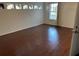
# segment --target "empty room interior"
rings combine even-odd
[[[79,3],[75,2],[3,2],[5,3],[0,3],[0,56],[63,56],[78,55],[79,51],[78,40],[79,36],[78,38],[78,26],[76,25],[79,25],[78,22],[79,16],[78,18],[79,14]]]

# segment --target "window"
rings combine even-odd
[[[14,3],[9,3],[11,4],[7,4],[7,9],[19,9],[17,10],[21,9],[25,9],[34,10],[41,10],[42,8],[42,6],[40,5],[32,4],[28,4],[16,3],[12,4]]]
[[[4,9],[4,4],[0,4],[0,9]]]
[[[7,9],[14,9],[14,4],[7,4]]]
[[[34,9],[38,9],[40,8],[36,5],[34,5]]]
[[[18,9],[22,9],[22,5],[20,4],[15,4],[15,8]]]
[[[42,8],[42,6],[38,6],[40,7],[37,9],[41,10]]]
[[[28,9],[28,5],[23,5],[23,9]]]
[[[57,11],[58,3],[52,3],[50,4],[49,5],[50,8],[49,9],[49,19],[52,20],[57,20]]]
[[[29,5],[29,9],[33,9],[33,5]]]

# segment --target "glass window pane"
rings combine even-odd
[[[4,9],[4,4],[0,4],[0,9]]]
[[[18,9],[22,9],[22,5],[20,4],[15,4],[15,8]]]
[[[29,9],[33,9],[33,5],[29,5]]]
[[[52,20],[57,20],[57,11],[58,3],[53,3],[48,6],[50,6],[49,11],[49,19]]]
[[[28,9],[28,5],[24,5],[23,8],[24,9]]]
[[[34,9],[38,9],[40,8],[36,5],[34,5]]]
[[[49,19],[54,20],[58,19],[57,18],[57,14],[54,12],[50,12],[49,15]]]
[[[56,3],[52,3],[54,4],[50,4],[50,11],[57,11],[57,8],[58,4]]]
[[[39,6],[39,10],[43,9],[42,8],[42,6]]]
[[[7,9],[14,9],[14,4],[7,4]]]

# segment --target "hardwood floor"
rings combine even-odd
[[[3,56],[61,56],[68,55],[69,53],[71,41],[72,35],[72,30],[68,28],[62,27],[57,27],[46,25],[41,25],[39,26],[38,26],[31,28],[20,31],[6,35],[2,36],[0,36],[0,55]]]

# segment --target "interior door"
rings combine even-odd
[[[73,38],[71,44],[71,48],[70,55],[74,55],[73,56],[79,53],[79,4],[78,4],[76,17],[75,25],[73,31]]]

